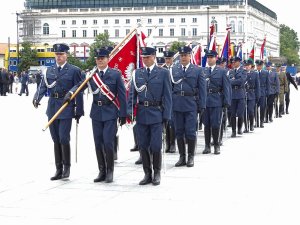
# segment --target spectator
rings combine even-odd
[[[12,72],[9,72],[9,93],[13,93],[13,88],[14,76]]]

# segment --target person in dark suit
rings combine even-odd
[[[37,86],[37,90],[38,89],[41,82],[42,77],[41,76],[41,71],[39,70],[35,76]]]
[[[19,94],[19,96],[23,96],[21,95],[26,92],[26,96],[30,95],[29,94],[28,87],[29,80],[29,76],[27,72],[25,71],[24,70],[21,74],[21,90]]]
[[[33,98],[33,104],[35,108],[38,108],[41,100],[47,91],[48,89],[50,93],[48,104],[47,111],[46,113],[49,121],[53,116],[61,107],[64,101],[64,97],[72,87],[82,81],[81,72],[79,68],[68,63],[67,60],[67,54],[69,47],[64,44],[54,44],[53,47],[55,54],[56,64],[49,68],[47,70],[40,85]],[[81,92],[75,99],[71,101],[65,109],[49,127],[51,136],[54,143],[54,151],[56,170],[55,175],[50,180],[55,180],[67,178],[70,176],[71,157],[70,146],[70,134],[72,122],[72,117],[79,121],[80,117],[84,114],[83,107],[83,97]]]
[[[246,85],[245,84],[246,90],[246,94],[247,100],[246,105],[247,109],[247,113],[245,113],[245,128],[244,133],[249,133],[248,122],[249,120],[250,127],[250,131],[254,131],[254,122],[255,106],[258,102],[260,97],[260,82],[258,73],[252,69],[253,62],[250,58],[249,60],[245,60],[244,64],[245,66],[247,76]]]
[[[246,72],[240,64],[241,60],[238,56],[237,56],[233,58],[233,69],[230,70],[229,75],[230,80],[232,88],[232,100],[230,110],[231,108],[231,119],[232,133],[231,137],[236,137],[236,117],[238,117],[238,134],[242,135],[243,134],[242,129],[244,117],[245,105],[246,92],[245,91],[245,84],[247,76],[246,77]]]
[[[117,131],[117,120],[119,120],[120,127],[126,123],[127,110],[126,103],[126,93],[124,83],[121,74],[118,70],[110,68],[108,65],[110,52],[113,48],[109,47],[95,48],[95,58],[97,66],[97,70],[98,78],[101,79],[106,86],[115,97],[115,99],[109,99],[103,89],[98,86],[94,79],[90,80],[88,85],[84,88],[90,87],[91,92],[93,95],[93,101],[90,114],[92,121],[93,133],[97,159],[99,171],[98,175],[94,180],[94,182],[100,182],[104,181],[107,183],[113,182],[114,166],[114,151],[116,143],[115,139]],[[71,97],[71,93],[76,91],[81,84],[79,83],[66,95],[65,100],[67,101]],[[117,98],[120,106],[115,102]]]
[[[133,75],[131,87],[128,102],[128,118],[132,118],[134,108],[136,104],[138,105],[136,115],[136,122],[138,130],[138,141],[142,157],[142,161],[144,173],[144,178],[139,183],[139,185],[145,185],[151,183],[154,185],[159,185],[161,181],[161,174],[160,176],[162,161],[162,155],[161,151],[162,145],[162,138],[163,126],[166,127],[171,117],[172,100],[171,95],[171,85],[169,71],[155,65],[155,57],[156,51],[154,48],[146,47],[142,47],[142,58],[144,66],[143,68],[136,69]],[[152,176],[151,155],[152,153],[152,160],[153,164],[154,176]]]
[[[175,144],[176,139],[175,132],[174,118],[173,111],[171,113],[171,119],[166,130],[166,152],[169,153],[175,153],[176,149]],[[173,65],[173,58],[175,54],[175,52],[171,51],[164,51],[163,53],[164,55],[165,63],[163,67],[169,70],[169,71],[172,69]]]
[[[175,165],[177,167],[183,166],[192,167],[194,166],[194,157],[196,145],[196,141],[197,117],[198,113],[202,115],[206,106],[206,84],[202,68],[199,67],[190,63],[192,48],[185,46],[178,49],[180,56],[180,64],[173,66],[171,73],[171,78],[173,85],[173,109],[177,142],[180,157],[178,161]],[[188,158],[186,162],[186,159],[185,139],[187,141],[188,147]]]
[[[213,138],[214,150],[214,154],[220,154],[220,148],[219,137],[222,120],[222,112],[223,108],[227,108],[230,106],[231,102],[230,90],[231,86],[229,79],[227,75],[227,70],[216,66],[216,60],[217,52],[213,50],[210,50],[206,52],[208,67],[206,67],[204,71],[205,77],[207,84],[207,93],[206,108],[204,114],[204,126],[205,144],[205,148],[202,154],[207,154],[211,153],[211,149],[210,145],[211,135]]]
[[[297,84],[296,83],[292,76],[291,76],[289,72],[286,71],[286,64],[284,64],[282,68],[282,72],[286,73],[287,83],[287,89],[285,95],[285,104],[286,102],[285,113],[288,114],[289,114],[288,108],[289,110],[290,96],[290,84],[292,83],[296,90],[298,90]]]

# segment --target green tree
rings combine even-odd
[[[83,63],[76,57],[73,56],[75,55],[69,54],[68,53],[68,57],[67,59],[68,63],[69,63],[78,67],[81,69],[85,69],[85,67]]]
[[[283,24],[281,24],[280,27],[280,56],[283,56],[287,58],[287,62],[290,66],[290,64],[295,64],[299,65],[300,62],[298,53],[299,51],[299,47],[300,45],[297,34],[294,30]]]
[[[37,55],[37,51],[36,49],[32,49],[32,43],[30,42],[23,42],[21,46],[22,46],[22,49],[19,54],[20,62],[18,65],[18,73],[19,73],[30,68],[30,66],[37,66],[39,65]]]
[[[85,68],[92,69],[95,65],[95,61],[94,57],[95,57],[94,49],[103,47],[108,46],[114,46],[114,43],[110,41],[109,40],[109,34],[106,32],[102,33],[101,33],[96,36],[95,41],[90,47],[90,53],[89,57],[86,62]]]
[[[174,41],[171,46],[170,49],[172,51],[177,52],[179,47],[186,46],[186,44],[187,43],[183,42]]]

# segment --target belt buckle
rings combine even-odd
[[[212,93],[212,89],[210,89],[209,88],[208,93]]]
[[[56,91],[54,94],[54,98],[58,98],[58,93]]]
[[[147,107],[149,106],[149,101],[144,101],[144,106]]]
[[[102,104],[103,106],[102,101],[98,101],[98,106],[102,106]]]
[[[180,94],[181,96],[185,96],[184,93],[184,91],[181,91]]]
[[[234,89],[236,90],[240,87],[237,86],[236,85]]]

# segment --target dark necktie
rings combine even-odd
[[[234,70],[236,75],[237,72],[237,69]]]
[[[212,67],[209,67],[209,75],[211,75],[212,71]]]
[[[147,74],[149,78],[150,75],[150,68],[147,68]]]
[[[58,67],[58,71],[60,74],[61,68],[61,66]]]
[[[183,73],[187,72],[186,71],[186,67],[184,65],[183,69]]]
[[[98,73],[100,74],[100,78],[103,79],[104,73],[105,72],[101,71]]]
[[[259,71],[259,76],[261,76],[261,71]]]

